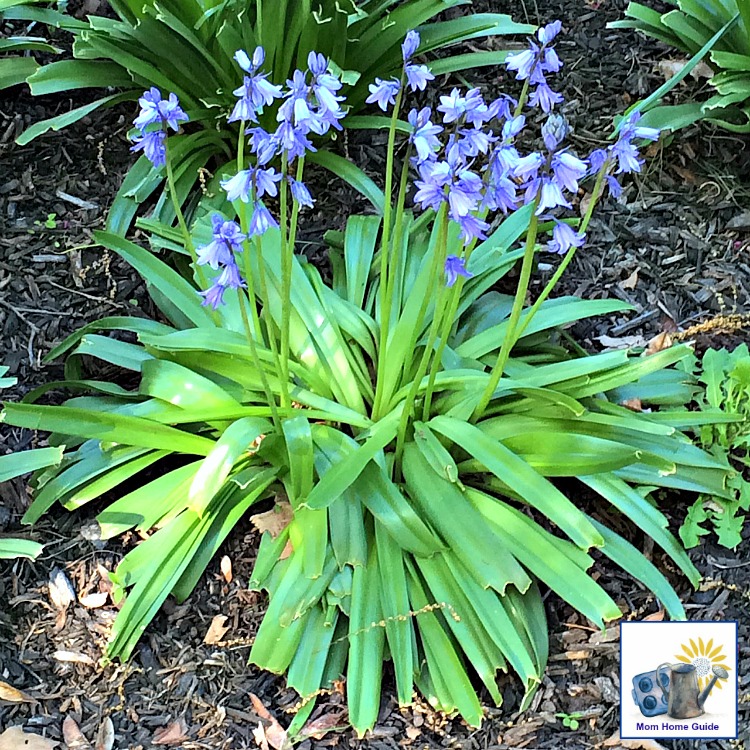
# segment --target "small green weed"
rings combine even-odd
[[[577,730],[579,728],[580,724],[579,720],[583,718],[583,714],[580,712],[574,712],[569,714],[560,712],[555,714],[556,717],[561,719],[563,726],[573,731]]]
[[[741,467],[750,465],[750,352],[745,343],[730,352],[726,349],[708,349],[700,360],[694,360],[694,373],[706,388],[696,399],[701,411],[723,412],[729,418],[734,417],[734,421],[702,425],[698,438],[702,447],[715,455],[729,453],[739,470],[727,482],[733,498],[725,499],[700,495],[689,511],[679,533],[686,547],[694,547],[699,543],[700,537],[710,533],[710,529],[702,524],[710,523],[720,544],[728,548],[735,548],[740,542],[745,516],[742,512],[750,510],[750,483],[743,478]]]

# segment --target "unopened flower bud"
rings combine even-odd
[[[542,134],[545,145],[550,152],[555,151],[566,137],[569,130],[568,124],[564,116],[557,114],[551,114],[542,127]]]

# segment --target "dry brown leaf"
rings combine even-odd
[[[91,666],[95,665],[94,659],[84,653],[62,650],[54,651],[53,658],[59,661],[84,664]]]
[[[632,411],[637,412],[643,412],[643,407],[641,399],[637,398],[633,398],[631,399],[627,399],[620,402],[620,405]]]
[[[92,746],[83,734],[75,720],[67,715],[62,725],[63,737],[68,750],[93,750]]]
[[[666,750],[664,746],[652,739],[621,739],[618,730],[611,737],[604,741],[603,746],[609,748],[614,748],[614,750]]]
[[[408,739],[412,741],[419,737],[421,733],[421,728],[410,726],[405,728],[405,733]]]
[[[188,727],[184,719],[181,717],[165,727],[160,728],[155,731],[152,740],[152,744],[157,745],[174,745],[179,744],[189,739],[188,734]]]
[[[680,73],[684,68],[688,64],[689,60],[678,60],[674,61],[666,60],[661,60],[657,66],[660,74],[667,80]],[[714,74],[713,70],[705,62],[700,62],[691,70],[689,74],[693,79],[698,80],[701,78],[712,78]]]
[[[645,352],[646,356],[654,354],[671,347],[673,343],[673,337],[667,332],[663,332],[649,340]]]
[[[619,283],[620,287],[625,290],[634,290],[638,282],[639,278],[639,272],[637,268],[629,275],[627,279]]]
[[[220,565],[221,572],[227,584],[231,583],[233,579],[233,575],[232,564],[231,560],[226,554],[221,558]]]
[[[342,726],[342,723],[346,714],[346,710],[323,714],[323,715],[307,723],[300,732],[300,739],[307,738],[322,739],[324,735],[334,728]]]
[[[48,586],[50,599],[55,607],[59,610],[65,610],[70,604],[76,600],[76,596],[75,591],[70,581],[64,572],[58,568],[54,568],[51,572]]]
[[[644,621],[650,621],[655,622],[663,621],[665,616],[665,610],[661,609],[643,618]]]
[[[286,528],[293,518],[293,511],[290,503],[286,501],[282,501],[277,503],[271,510],[264,513],[257,514],[252,516],[251,520],[260,533],[268,531],[274,539]]]
[[[263,750],[270,750],[269,744],[266,736],[264,727],[262,723],[258,723],[258,727],[252,730],[254,740],[255,740],[257,745]]]
[[[7,728],[0,736],[0,750],[43,750],[51,750],[59,746],[60,742],[30,733],[25,733],[20,726],[13,726]]]
[[[99,608],[103,606],[107,603],[108,596],[108,592],[99,592],[81,596],[79,599],[79,603],[86,608],[91,609]]]
[[[105,717],[101,723],[98,730],[96,739],[95,750],[112,750],[114,746],[115,736],[113,723],[110,717]]]
[[[287,733],[272,714],[268,710],[255,694],[249,693],[250,700],[256,713],[264,720],[269,722],[269,726],[261,725],[263,740],[275,750],[286,750],[291,747]],[[258,742],[258,739],[261,734],[257,729],[254,734],[259,745],[263,747],[262,742]]]
[[[230,626],[226,625],[228,618],[226,615],[216,615],[212,620],[208,630],[204,638],[204,643],[210,645],[216,644],[223,640]]]
[[[618,337],[608,336],[607,334],[596,337],[600,344],[607,349],[616,350],[627,348],[640,347],[646,346],[646,342],[643,336],[637,334],[635,335]]]
[[[11,703],[39,703],[36,699],[17,689],[7,683],[0,681],[0,701],[3,701]]]
[[[286,544],[279,557],[280,561],[286,559],[293,553],[294,549],[291,540],[287,540]]]

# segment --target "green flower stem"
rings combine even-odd
[[[465,277],[459,276],[451,289],[447,314],[443,319],[443,324],[438,348],[432,362],[428,383],[424,398],[422,421],[427,421],[429,418],[431,403],[435,381],[442,362],[442,356],[454,325],[461,298],[461,294],[465,281]],[[476,246],[476,238],[467,249],[464,255],[464,265],[468,266],[471,255]]]
[[[260,378],[267,402],[271,410],[274,424],[279,430],[280,424],[274,396],[269,384],[265,371],[258,354],[256,340],[263,341],[257,308],[253,274],[250,259],[250,249],[246,239],[244,243],[243,255],[245,276],[247,285],[247,300],[251,313],[253,326],[250,325],[245,304],[245,296],[239,288],[237,292],[241,315],[253,361]],[[237,163],[238,171],[244,169],[244,121],[241,121],[237,152]],[[247,234],[247,214],[245,202],[240,202],[239,218],[242,232]]]
[[[417,340],[421,331],[422,322],[432,299],[429,294],[425,294],[422,299],[419,310],[411,328],[410,340],[406,350],[408,352],[413,352],[416,347]],[[427,285],[427,289],[433,289],[439,276],[439,259],[436,252],[430,270],[430,274]],[[440,228],[445,221],[447,227],[447,209],[446,204],[443,204],[435,219]],[[383,413],[388,413],[394,409],[396,404],[389,400],[389,402]],[[403,368],[408,378],[408,370],[404,361],[397,364],[399,371]],[[440,236],[438,236],[437,243],[441,242]],[[387,394],[390,400],[392,394]],[[402,386],[401,391],[406,386]]]
[[[197,254],[183,213],[180,205],[176,190],[176,183],[170,155],[169,138],[165,138],[166,162],[166,168],[168,189],[180,228],[182,232],[185,245],[190,255],[195,270],[197,274],[201,289],[206,289],[208,285],[206,277],[202,267],[197,264]]]
[[[383,396],[381,386],[384,379],[383,375],[386,364],[385,352],[389,333],[390,321],[390,309],[387,305],[392,304],[393,294],[388,294],[389,268],[389,260],[391,253],[391,237],[393,177],[396,129],[404,90],[404,75],[402,74],[401,82],[392,114],[389,130],[384,192],[385,198],[381,239],[380,260],[380,284],[379,291],[380,313],[380,331],[376,380],[376,392],[373,408],[373,416],[379,413]]]
[[[440,326],[441,318],[441,307],[445,294],[445,286],[442,286],[436,304],[428,335],[427,343],[408,394],[406,398],[400,420],[397,436],[395,465],[399,466],[403,450],[409,418],[415,410],[415,404],[421,380],[425,376]],[[430,283],[427,289],[432,289],[437,278],[439,278],[439,269],[444,266],[447,251],[448,217],[447,211],[443,205],[438,219],[439,223],[439,233],[435,255],[432,265]],[[413,350],[421,327],[421,323],[428,300],[424,300],[422,310],[415,324],[412,335],[412,344],[408,350]]]
[[[514,110],[513,115],[514,119],[520,115],[527,101],[529,95],[530,83],[530,78],[527,78],[524,82],[520,96],[517,104]]]
[[[516,334],[516,341],[520,338],[543,303],[548,298],[572,260],[578,248],[571,246],[553,275],[537,299],[530,308],[526,317]],[[598,173],[587,210],[578,229],[582,234],[587,230],[595,208],[601,197],[603,183],[611,165],[608,159]]]
[[[385,280],[385,298],[381,307],[381,324],[378,356],[375,397],[372,412],[374,420],[380,419],[383,401],[387,396],[382,389],[385,379],[384,374],[387,361],[387,351],[398,266],[401,256],[399,251],[391,251],[388,258],[387,273]],[[399,248],[402,241],[404,212],[406,197],[408,190],[409,162],[411,150],[409,145],[402,167],[393,238],[392,247]]]
[[[282,375],[282,406],[289,407],[290,403],[289,389],[290,319],[291,312],[290,307],[292,260],[293,248],[290,248],[288,240],[288,201],[286,177],[288,170],[288,162],[285,155],[282,159],[282,180],[279,188],[280,192],[280,222],[281,244],[282,298],[281,297],[282,313],[281,338],[280,344]]]
[[[516,331],[523,308],[530,281],[532,269],[538,230],[538,219],[536,212],[539,201],[538,196],[533,203],[533,211],[527,234],[525,249],[520,276],[513,305],[504,340],[499,351],[497,360],[491,372],[489,381],[472,416],[473,422],[481,418],[491,399],[493,394],[499,383],[516,339]]]

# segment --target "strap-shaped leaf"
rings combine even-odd
[[[50,447],[30,450],[0,456],[0,483],[8,481],[13,478],[44,468],[59,464],[63,455],[64,447]]]
[[[602,544],[602,539],[581,511],[547,480],[534,470],[526,461],[498,442],[490,438],[475,426],[447,416],[437,416],[428,423],[430,427],[452,440],[464,450],[483,464],[493,474],[533,507],[541,511],[579,546],[585,549]]]
[[[198,293],[186,280],[147,250],[129,241],[108,232],[95,231],[94,235],[96,241],[116,253],[130,264],[144,279],[148,284],[153,286],[175,303],[196,326],[213,326],[213,320],[205,308],[201,305]]]
[[[344,458],[331,467],[321,479],[304,501],[305,506],[312,508],[323,508],[328,506],[358,478],[367,465],[371,461],[395,438],[400,418],[400,410],[395,410],[377,423],[369,430],[367,438],[362,445],[353,450]]]
[[[17,426],[127,445],[199,455],[206,455],[215,444],[212,440],[141,418],[110,413],[97,412],[62,406],[45,406],[22,404],[5,404],[4,421]]]
[[[257,418],[247,417],[233,422],[213,445],[196,474],[191,485],[188,498],[191,507],[200,516],[204,515],[211,501],[229,476],[240,457],[250,451],[252,444],[261,436],[273,430],[269,421]]]

